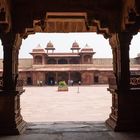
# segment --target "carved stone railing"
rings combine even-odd
[[[140,90],[140,75],[131,75],[130,80],[130,88],[134,89],[138,88],[137,89],[139,88]]]
[[[44,69],[46,72],[46,70],[50,70],[53,71],[54,70],[55,72],[56,69],[61,71],[62,70],[72,70],[76,71],[85,70],[95,70],[101,68],[102,70],[102,65],[87,64],[46,64],[44,65],[33,65],[33,67],[31,68],[38,69]],[[105,66],[104,65],[104,69],[108,69],[112,70],[112,66],[107,66],[109,65]]]
[[[131,75],[130,78],[130,89],[138,89],[139,88],[140,90],[140,75]],[[109,89],[117,89],[116,78],[115,77],[112,77],[108,78]]]

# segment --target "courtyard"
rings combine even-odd
[[[33,87],[25,87],[25,93],[21,97],[21,113],[24,119],[27,123],[26,131],[22,135],[10,136],[0,136],[0,140],[59,140],[94,140],[92,139],[99,140],[139,140],[140,138],[139,133],[121,132],[123,133],[117,132],[113,132],[110,128],[106,127],[104,122],[108,117],[110,113],[111,101],[111,94],[107,91],[108,85],[94,85],[90,86],[79,86],[81,87],[73,86],[69,87],[69,92],[57,92],[57,86]]]
[[[108,85],[92,85],[90,86],[70,86],[68,92],[58,92],[57,90],[57,86],[53,86],[33,87],[25,87],[25,93],[22,94],[21,99],[21,113],[23,117],[26,122],[46,122],[67,121],[104,121],[109,117],[111,104],[111,94],[107,91]]]

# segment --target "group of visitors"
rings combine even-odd
[[[74,84],[73,80],[68,80],[68,85],[69,85],[73,86],[73,82]]]
[[[38,86],[42,86],[43,84],[44,83],[40,80],[41,81],[37,80],[37,84]]]
[[[49,85],[57,85],[57,81],[50,80],[48,84]],[[72,80],[68,80],[68,84],[69,86],[73,86],[74,85],[74,81]],[[37,85],[39,86],[43,86],[43,81],[39,80],[37,80]],[[79,82],[76,84],[81,85],[81,81],[77,81]],[[47,84],[47,83],[46,82],[46,84]]]

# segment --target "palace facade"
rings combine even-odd
[[[34,48],[30,54],[33,56],[33,59],[19,59],[19,79],[25,80],[24,81],[24,85],[35,85],[33,86],[42,85],[54,85],[58,83],[59,81],[64,80],[67,84],[71,84],[71,80],[72,81],[74,85],[78,84],[79,80],[82,85],[103,84],[108,84],[108,78],[113,76],[112,59],[110,58],[94,58],[94,54],[95,54],[94,50],[86,44],[84,48],[80,48],[77,42],[76,41],[72,44],[71,51],[72,52],[61,52],[59,53],[55,52],[55,48],[51,42],[48,43],[45,49],[43,48],[39,45],[35,48]],[[130,63],[131,67],[131,72],[137,74],[138,75],[140,68],[139,66],[140,62],[139,55],[136,59],[131,59]],[[2,74],[2,61],[1,63],[1,76]]]
[[[48,43],[45,49],[43,48],[39,45],[30,52],[33,58],[25,58],[19,59],[19,73],[18,78],[23,80],[25,86],[30,85],[36,86],[39,85],[54,85],[58,84],[59,81],[63,80],[70,85],[72,81],[74,85],[77,85],[80,80],[80,84],[84,85],[101,84],[108,84],[108,79],[113,76],[112,58],[94,58],[94,56],[95,52],[94,52],[93,48],[92,48],[86,44],[84,48],[80,48],[77,42],[76,41],[72,44],[71,51],[72,52],[55,52],[55,48],[51,42]],[[131,58],[130,60],[131,74],[138,75],[140,75],[140,55],[138,54],[139,55],[135,58]],[[2,78],[2,72],[3,68],[2,59],[0,61],[0,74]]]
[[[69,84],[73,83],[74,85],[78,84],[79,80],[82,85],[99,84],[103,84],[108,83],[108,79],[112,74],[112,70],[111,65],[107,65],[109,66],[107,68],[105,64],[103,67],[100,63],[98,68],[94,65],[97,63],[97,59],[95,63],[93,57],[95,53],[91,47],[90,47],[86,44],[84,48],[81,49],[76,41],[72,44],[71,51],[72,52],[58,52],[60,53],[55,52],[55,48],[51,42],[48,43],[45,49],[44,49],[39,45],[35,48],[34,48],[30,54],[33,56],[33,60],[29,59],[25,60],[24,59],[25,64],[29,64],[29,68],[24,67],[25,65],[20,63],[19,70],[19,77],[20,79],[24,79],[25,83],[25,85],[54,85],[58,83],[59,81],[63,80],[68,84]],[[21,67],[21,65],[23,65],[23,67]]]

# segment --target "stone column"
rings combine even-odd
[[[56,64],[58,64],[58,58],[56,58]]]
[[[43,53],[42,58],[42,65],[45,65],[45,55]]]
[[[68,63],[66,64],[70,64],[70,58],[68,58],[67,61]]]
[[[19,134],[23,132],[25,128],[25,122],[24,122],[20,113],[20,94],[24,91],[22,90],[20,91],[16,89],[18,74],[18,57],[19,47],[21,43],[19,37],[19,35],[8,32],[10,33],[4,34],[1,37],[4,52],[3,69],[3,88],[0,92],[0,134]]]
[[[56,72],[56,75],[55,80],[57,83],[58,85],[58,72]]]
[[[83,54],[81,52],[80,57],[80,64],[84,64]]]
[[[118,63],[117,65],[118,67],[118,86],[119,90],[123,92],[123,94],[127,94],[130,88],[130,66],[129,61],[130,63],[129,56],[129,46],[131,42],[132,38],[132,35],[130,33],[124,32],[123,33],[119,33],[118,36],[119,41],[118,45],[117,54],[118,61],[117,59]]]
[[[112,48],[113,56],[113,66],[114,76],[109,83],[110,85],[108,90],[111,92],[112,96],[112,102],[111,113],[108,120],[106,121],[108,125],[116,131],[120,131],[135,130],[139,129],[140,131],[140,120],[139,122],[140,115],[139,111],[138,110],[136,110],[140,108],[140,95],[138,94],[140,91],[139,89],[131,89],[130,86],[130,75],[129,56],[129,47],[132,37],[131,33],[127,32],[121,32],[123,33],[115,34],[110,38],[110,44]]]
[[[71,80],[71,72],[68,72],[68,80]]]

